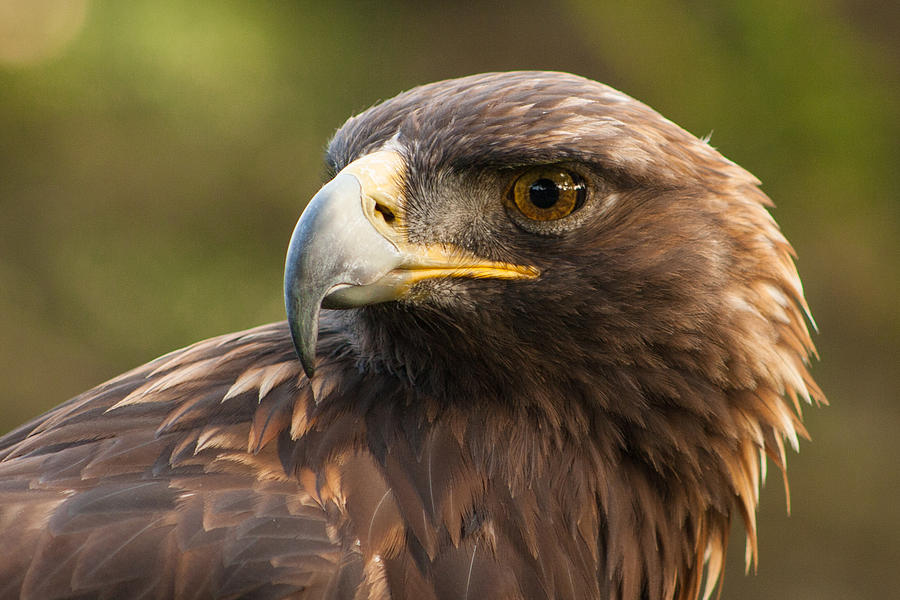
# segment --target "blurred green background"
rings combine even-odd
[[[504,6],[423,2],[316,2],[0,0],[0,430],[5,430],[128,368],[198,339],[282,318],[282,259],[295,219],[321,182],[321,150],[332,132],[350,115],[415,84],[482,71],[535,68],[573,71],[608,83],[646,102],[696,135],[712,134],[712,145],[760,177],[777,206],[774,214],[797,249],[807,295],[821,331],[816,340],[822,359],[813,371],[833,405],[804,412],[814,440],[789,459],[793,514],[788,518],[777,472],[763,492],[760,523],[761,557],[758,576],[743,576],[741,535],[731,547],[724,598],[896,598],[900,579],[900,169],[900,3],[871,0],[702,2],[639,0],[623,3],[526,1]]]

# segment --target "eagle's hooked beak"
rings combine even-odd
[[[416,282],[437,277],[467,277],[513,279],[535,279],[540,273],[533,267],[484,260],[458,247],[443,244],[421,245],[409,243],[405,232],[405,213],[402,199],[405,162],[398,152],[381,150],[360,158],[348,165],[312,198],[296,225],[287,251],[284,286],[287,316],[295,348],[308,377],[314,373],[320,307],[342,309],[390,301],[403,297]]]

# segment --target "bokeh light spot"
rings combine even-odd
[[[84,26],[88,9],[89,0],[0,0],[0,64],[16,66],[26,66],[36,64],[60,55],[68,44],[75,39]]]

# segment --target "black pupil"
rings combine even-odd
[[[529,199],[532,204],[541,209],[548,209],[555,205],[559,199],[559,189],[555,182],[546,178],[542,178],[532,183],[529,189]]]

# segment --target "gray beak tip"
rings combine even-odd
[[[314,357],[309,357],[306,359],[301,359],[302,364],[304,372],[309,380],[312,380],[315,373],[315,369],[314,365],[315,359]]]
[[[292,272],[294,269],[289,261],[288,272],[285,282],[285,301],[289,327],[295,350],[306,374],[311,379],[315,371],[316,347],[318,332],[319,308],[321,300],[310,299],[300,287]]]
[[[292,339],[296,352],[304,371],[309,379],[312,379],[315,372],[316,354],[315,352],[317,337],[315,329],[308,332],[301,332],[294,325],[295,321],[291,321],[290,326]]]

